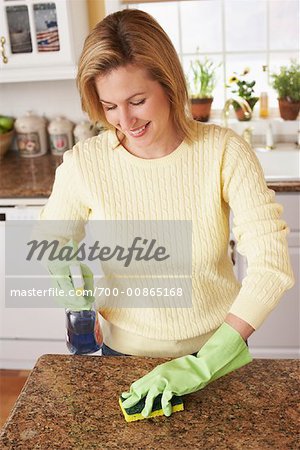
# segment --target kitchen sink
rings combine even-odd
[[[268,150],[262,146],[253,147],[261,164],[267,181],[272,181],[270,180],[278,181],[285,180],[289,181],[293,180],[300,181],[300,151],[294,144],[286,143],[278,143],[274,149]]]

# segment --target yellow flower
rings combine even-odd
[[[229,79],[229,83],[232,84],[237,82],[240,80],[236,77],[238,76],[231,76]]]

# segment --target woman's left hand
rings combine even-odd
[[[145,407],[142,411],[142,415],[146,417],[151,413],[154,400],[158,395],[162,394],[161,402],[163,411],[166,416],[170,416],[172,412],[171,398],[175,395],[182,395],[193,392],[200,389],[206,385],[210,377],[210,375],[202,361],[193,355],[188,355],[162,364],[156,367],[150,372],[143,377],[133,383],[130,388],[130,392],[123,393],[122,397],[127,399],[123,403],[123,407],[128,408],[133,406],[138,403],[140,399],[146,397]]]
[[[130,388],[130,392],[123,393],[122,397],[127,399],[123,402],[123,408],[129,408],[137,404],[142,398],[146,397],[145,405],[142,414],[146,418],[151,413],[154,400],[158,395],[162,394],[161,402],[163,411],[166,416],[170,416],[172,412],[171,398],[175,395],[183,395],[194,392],[205,387],[210,382],[252,361],[247,345],[238,332],[228,324],[224,323],[213,335],[200,350],[196,356],[189,355],[178,358],[159,365],[143,377],[134,382]]]

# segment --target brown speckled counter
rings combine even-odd
[[[41,197],[48,198],[51,192],[56,168],[62,163],[62,157],[56,156],[49,154],[35,158],[23,158],[19,156],[17,152],[10,151],[0,162],[0,198],[39,198]],[[280,192],[300,192],[300,180],[296,181],[285,181],[267,182],[268,186],[275,191]]]
[[[50,196],[54,179],[56,168],[62,163],[62,157],[48,154],[34,158],[21,158],[17,152],[10,151],[0,162],[0,198],[46,198]]]
[[[39,359],[20,395],[12,412],[0,436],[0,449],[85,450],[97,449],[102,450],[120,449],[145,450],[159,449],[252,450],[295,450],[299,448],[299,411],[298,406],[299,362],[294,360],[258,360],[214,382],[201,391],[185,396],[185,411],[173,414],[170,418],[161,417],[130,423],[125,422],[118,405],[118,395],[129,386],[132,381],[141,376],[163,360],[149,358],[46,355]]]
[[[300,180],[293,180],[295,181],[289,180],[291,181],[267,181],[267,183],[268,187],[276,192],[300,192]]]

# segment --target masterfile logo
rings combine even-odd
[[[128,267],[133,258],[137,261],[149,261],[153,259],[158,262],[163,261],[171,257],[166,252],[165,246],[157,246],[157,240],[152,238],[150,242],[142,237],[135,237],[131,245],[127,249],[118,244],[113,248],[106,246],[101,247],[98,241],[94,242],[92,246],[88,246],[84,242],[74,251],[74,247],[66,245],[61,246],[58,240],[50,241],[44,240],[40,241],[34,239],[26,244],[31,248],[26,258],[29,262],[36,254],[40,262],[48,251],[48,260],[53,261],[57,260],[62,261],[72,261],[75,259],[78,261],[92,261],[96,260],[105,261],[115,258],[119,261],[124,261],[124,267]],[[140,246],[138,241],[142,241]]]
[[[63,302],[59,303],[60,294],[54,294],[54,282],[58,277],[53,270],[48,270],[48,265],[63,264],[67,269],[63,276],[68,276],[68,264],[74,263],[87,265],[92,272],[94,283],[93,292],[97,305],[104,308],[139,308],[192,307],[191,285],[192,263],[192,221],[90,221],[86,223],[78,221],[6,221],[5,247],[6,259],[5,290],[7,307],[21,308],[52,307],[62,306]]]

